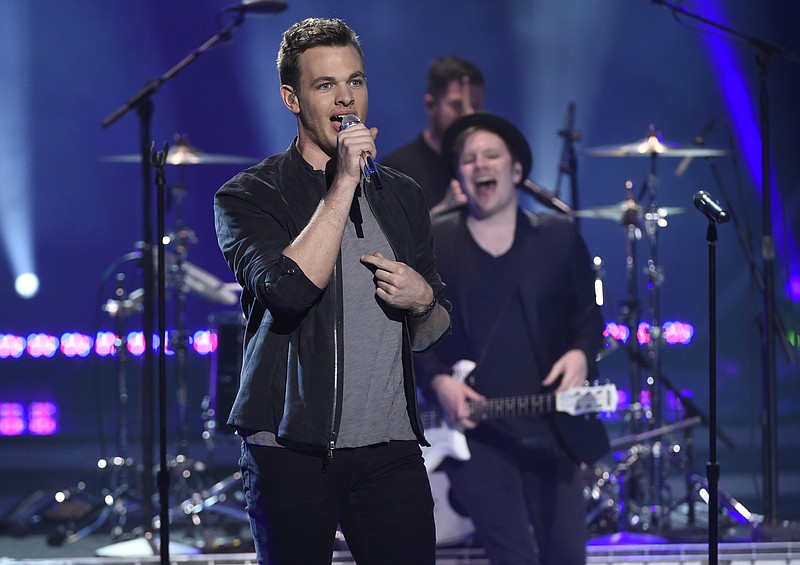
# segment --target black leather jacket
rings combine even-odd
[[[313,170],[292,143],[291,147],[236,175],[218,190],[214,200],[215,221],[219,245],[242,290],[241,304],[246,318],[243,363],[239,389],[227,423],[238,430],[270,431],[290,445],[332,450],[339,429],[343,385],[342,288],[340,258],[327,288],[318,289],[295,263],[281,252],[306,226],[328,187],[324,172]],[[386,167],[380,167],[383,190],[376,191],[368,185],[365,196],[395,253],[397,261],[406,263],[425,278],[442,304],[444,285],[436,271],[429,215],[422,191],[409,177]],[[412,331],[404,316],[402,357],[406,398],[414,431],[420,444],[427,445],[420,422],[411,354]]]

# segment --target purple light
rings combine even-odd
[[[49,402],[34,402],[29,405],[29,419],[28,426],[29,432],[33,435],[54,435],[58,430],[58,423],[57,421],[58,409],[55,403]]]
[[[192,340],[192,348],[198,353],[202,355],[207,355],[217,350],[218,337],[216,333],[209,330],[199,330],[194,333]]]
[[[127,337],[127,348],[130,353],[135,356],[141,356],[144,352],[145,349],[144,336],[143,332],[139,331],[129,333]]]
[[[638,327],[637,332],[637,339],[639,344],[642,345],[649,343],[651,338],[650,330],[651,326],[645,322],[641,322]]]
[[[0,404],[0,436],[15,436],[22,435],[25,431],[24,408],[21,403],[13,402],[4,402]]]
[[[91,353],[93,345],[93,341],[92,337],[84,334],[76,333],[64,333],[61,338],[61,344],[60,349],[62,353],[68,357],[73,357],[77,356],[82,357],[86,357]]]
[[[797,271],[791,272],[788,278],[787,285],[787,292],[792,299],[796,301],[800,301],[800,268],[798,268]]]
[[[25,351],[26,347],[26,343],[24,337],[8,334],[0,334],[0,358],[6,358],[10,357],[17,358],[21,357]]]
[[[644,409],[650,409],[652,405],[651,398],[651,390],[642,390],[640,394],[640,400],[642,405]]]
[[[58,338],[42,333],[30,334],[27,339],[27,347],[26,349],[29,355],[36,358],[41,357],[53,357],[58,350],[59,346],[59,342]]]
[[[666,322],[663,327],[665,342],[669,345],[673,346],[679,344],[686,345],[690,343],[694,334],[694,327],[690,324],[682,322]]]
[[[100,357],[112,356],[116,355],[116,348],[118,340],[117,336],[112,332],[98,332],[95,341],[95,351]]]
[[[100,331],[94,336],[78,332],[64,332],[60,338],[44,333],[32,333],[26,337],[10,334],[0,334],[0,359],[19,358],[26,354],[35,358],[52,358],[59,352],[67,358],[80,357],[84,358],[94,354],[101,357],[116,356],[117,350],[123,342],[114,332]],[[218,335],[211,329],[199,329],[186,338],[186,344],[198,354],[205,356],[217,351]],[[140,356],[144,353],[144,337],[142,331],[133,331],[126,335],[126,346],[131,355]],[[169,356],[175,355],[174,345],[172,337],[175,332],[168,331],[165,338],[166,346],[165,353]],[[157,351],[161,342],[155,334],[151,342],[153,350]]]
[[[33,402],[27,406],[27,419],[26,415],[26,406],[18,402],[0,402],[0,436],[20,436],[26,433],[33,435],[52,435],[58,432],[58,406],[52,402]]]
[[[613,322],[606,323],[606,327],[603,333],[604,337],[609,337],[626,344],[630,334],[629,328],[627,326]]]

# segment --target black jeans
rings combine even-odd
[[[326,462],[324,452],[308,452],[285,448],[250,445],[243,443],[240,464],[243,475],[244,492],[259,563],[273,565],[327,565],[331,563],[336,529],[339,524],[354,559],[360,565],[433,565],[435,561],[435,532],[432,495],[420,448],[415,441],[401,441],[359,448],[336,450],[333,459]]]
[[[535,451],[524,448],[510,449],[470,439],[468,443],[472,459],[463,462],[448,460],[443,464],[449,478],[454,499],[473,520],[477,538],[486,551],[493,565],[583,565],[586,561],[587,530],[585,524],[586,507],[583,497],[583,483],[578,464],[567,459],[565,454],[556,455],[547,451]]]

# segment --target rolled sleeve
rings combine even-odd
[[[244,291],[277,316],[302,316],[316,301],[323,290],[315,286],[296,263],[284,255],[283,251],[291,241],[290,227],[277,219],[280,215],[263,202],[263,198],[256,200],[250,191],[237,184],[232,184],[225,187],[216,195],[214,204],[215,224],[219,245],[228,264]]]

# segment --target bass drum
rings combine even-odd
[[[437,471],[428,474],[434,501],[434,517],[436,528],[436,546],[452,546],[466,544],[474,532],[474,525],[470,519],[458,513],[451,504],[449,496],[450,486],[446,473],[442,471]]]

